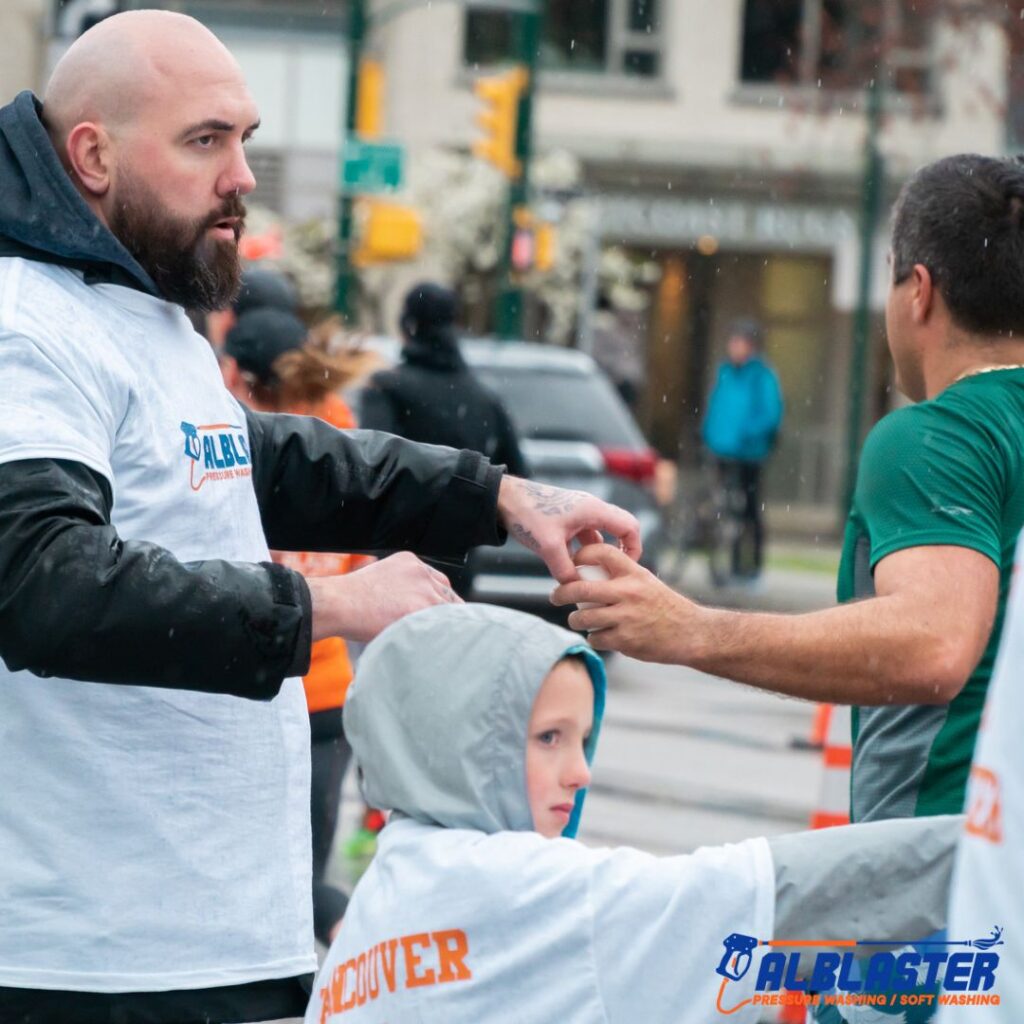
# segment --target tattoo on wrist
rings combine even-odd
[[[538,552],[540,549],[540,544],[530,530],[518,523],[513,523],[510,528],[511,534],[524,546],[533,551]]]
[[[552,516],[567,513],[573,509],[578,504],[580,496],[577,492],[526,481],[524,487],[527,494],[533,499],[535,509],[545,515]]]

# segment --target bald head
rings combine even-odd
[[[244,226],[245,207],[240,199],[255,187],[244,146],[258,126],[258,113],[237,63],[220,41],[195,19],[167,11],[145,10],[121,13],[104,20],[80,37],[57,64],[43,98],[43,119],[71,181],[100,222],[111,230],[149,275],[164,297],[183,305],[209,309],[229,303],[239,276],[237,243]]]
[[[197,83],[242,77],[236,62],[217,37],[195,19],[178,13],[156,10],[123,11],[100,22],[75,41],[56,65],[43,97],[44,120],[56,142],[63,142],[77,123],[94,122],[115,133],[137,121],[149,105],[164,103]]]

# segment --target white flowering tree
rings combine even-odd
[[[476,327],[482,327],[496,288],[507,226],[507,182],[493,166],[460,152],[434,148],[411,160],[406,190],[399,200],[419,211],[423,228],[423,247],[417,259],[410,263],[366,265],[358,271],[360,325],[370,331],[387,332],[405,289],[416,279],[435,279],[458,290]],[[584,265],[590,248],[597,245],[593,207],[580,192],[581,173],[577,159],[565,152],[552,152],[538,157],[532,165],[532,185],[537,198],[533,212],[535,219],[554,223],[556,235],[553,264],[547,269],[522,272],[519,282],[537,304],[544,324],[543,339],[558,344],[571,344],[575,338],[582,299]],[[319,312],[331,309],[335,274],[336,222],[328,217],[290,225],[266,209],[252,208],[242,254],[285,272],[296,282],[304,308]],[[634,313],[646,306],[656,264],[633,259],[619,248],[606,248],[599,253],[598,273],[601,288],[617,308]]]

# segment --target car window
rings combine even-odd
[[[604,446],[645,447],[646,442],[620,397],[604,377],[595,373],[564,372],[546,367],[529,368],[491,367],[475,365],[474,370],[485,385],[500,396],[522,438],[585,441]]]

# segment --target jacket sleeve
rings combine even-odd
[[[515,428],[504,407],[498,405],[496,412],[496,425],[498,436],[498,446],[494,455],[495,461],[505,465],[508,473],[515,476],[527,478],[530,474],[528,465],[520,447]]]
[[[111,522],[112,495],[108,480],[78,462],[38,459],[0,464],[0,652],[9,669],[78,680],[194,690],[263,699],[275,697],[284,678],[304,673],[308,667],[311,632],[311,601],[308,588],[299,573],[271,563],[180,562],[167,550],[151,543],[121,540]]]
[[[951,875],[956,847],[963,825],[963,816],[949,815],[859,824],[768,838],[776,879],[775,936],[802,939],[810,935],[826,941],[858,936],[924,938],[945,926]]]
[[[380,553],[406,549],[436,559],[462,561],[472,546],[503,543],[506,535],[497,518],[497,500],[502,470],[477,453],[415,443],[389,434],[363,430],[342,432],[315,418],[247,412],[255,488],[268,545],[273,549]]]

